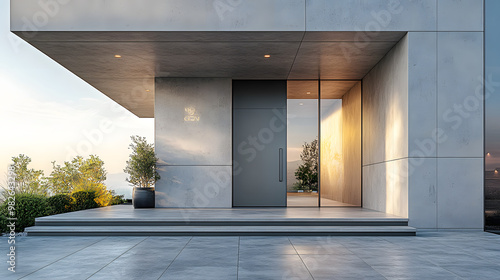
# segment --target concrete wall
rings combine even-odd
[[[304,5],[304,0],[254,0],[250,1],[216,0],[148,0],[146,5],[144,0],[58,0],[50,1],[28,0],[21,1],[11,0],[12,30],[67,31],[244,31],[262,31],[266,30],[287,31],[303,30],[305,20]]]
[[[148,0],[148,5],[144,5],[144,0],[62,0],[44,1],[34,0],[11,0],[11,30],[33,33],[37,31],[416,31],[483,31],[483,0],[400,0],[396,1],[380,0],[259,0],[245,1],[223,0]],[[366,36],[359,36],[362,41],[369,40]]]
[[[483,32],[438,31],[434,32],[411,32],[363,79],[363,206],[409,218],[409,224],[418,228],[441,229],[482,229],[484,212],[483,181],[483,139],[484,135],[483,120],[484,77],[483,72]],[[468,28],[478,25],[482,17],[472,12],[473,17],[466,20],[472,21]]]
[[[155,109],[155,147],[157,155],[160,159],[159,172],[162,178],[156,184],[156,207],[232,207],[232,186],[231,180],[232,164],[231,148],[232,144],[232,129],[231,118],[232,106],[231,79],[217,78],[156,78]]]
[[[407,173],[408,149],[408,40],[405,36],[363,79],[363,207],[385,212],[403,217],[408,217],[408,178]]]
[[[358,82],[355,86],[348,91],[342,98],[343,141],[344,171],[344,188],[342,194],[342,202],[361,206],[361,175],[362,163],[361,152],[362,142],[361,111],[362,107],[361,88],[361,82]]]
[[[409,203],[408,207],[410,225],[421,228],[443,228],[482,229],[484,212],[483,182],[483,139],[484,135],[483,120],[483,98],[484,94],[483,69],[483,32],[447,32],[448,30],[457,31],[476,30],[482,28],[482,17],[473,11],[478,8],[469,5],[476,1],[461,2],[443,1],[438,5],[442,9],[449,8],[457,13],[439,15],[443,19],[441,29],[446,30],[439,32],[412,32],[408,33],[409,43],[409,135]],[[465,24],[458,19],[458,15],[467,13],[464,9],[470,9],[470,13],[463,17]],[[480,8],[482,3],[476,3]]]

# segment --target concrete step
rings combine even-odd
[[[39,235],[68,236],[151,236],[155,235],[166,236],[242,236],[246,235],[259,236],[271,235],[280,236],[382,236],[412,236],[416,235],[416,229],[408,226],[361,226],[356,226],[255,226],[37,226],[26,228],[25,232],[31,236]]]
[[[36,219],[35,226],[408,226],[408,219],[341,219],[337,218],[333,219],[268,219],[237,219],[229,220],[205,219],[201,220],[185,219],[173,219],[169,220],[165,219],[160,220],[128,219],[119,219],[115,218],[111,219],[48,219],[45,216],[44,219]]]

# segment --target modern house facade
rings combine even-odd
[[[11,31],[37,48],[139,117],[155,118],[155,147],[160,160],[159,170],[162,178],[156,185],[156,207],[192,208],[273,207],[362,207],[408,218],[409,225],[422,229],[483,229],[485,209],[484,176],[489,160],[499,154],[498,139],[487,142],[485,128],[500,132],[499,125],[488,127],[487,105],[495,102],[496,77],[499,73],[498,55],[488,60],[488,38],[498,37],[498,32],[488,33],[488,15],[498,15],[500,8],[494,1],[473,0],[190,0],[26,0],[11,2]]]

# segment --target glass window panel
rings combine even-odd
[[[500,109],[500,88],[499,84],[500,80],[500,19],[500,1],[496,0],[487,0],[485,12],[485,75],[485,95],[486,99],[485,104],[485,189],[485,228],[488,230],[500,230]]]

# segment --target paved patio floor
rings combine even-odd
[[[37,237],[25,236],[16,238],[16,273],[7,271],[8,238],[0,238],[2,253],[0,279],[189,279],[215,279],[219,280],[232,279],[500,279],[500,235],[476,231],[472,232],[420,232],[414,237],[137,237]]]
[[[37,220],[44,221],[111,221],[115,220],[132,221],[182,221],[189,222],[195,220],[211,221],[216,220],[246,220],[248,221],[264,219],[270,221],[288,219],[301,219],[309,221],[312,219],[398,219],[408,220],[386,213],[359,207],[312,207],[308,208],[300,207],[275,207],[256,208],[250,207],[246,208],[226,208],[222,209],[212,208],[194,208],[190,209],[176,208],[162,208],[134,209],[132,205],[116,205],[114,206],[102,207],[37,218]]]

